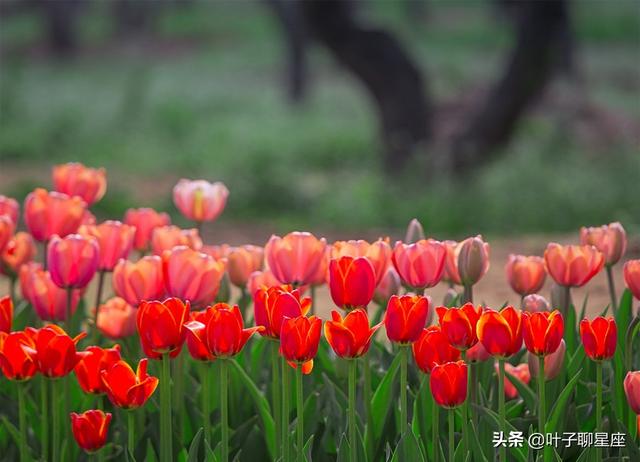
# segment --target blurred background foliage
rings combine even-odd
[[[98,216],[121,216],[127,207],[146,205],[172,211],[171,187],[181,177],[224,181],[232,192],[222,220],[234,223],[264,223],[281,230],[311,228],[350,230],[402,228],[415,215],[430,233],[485,233],[504,234],[567,231],[583,224],[599,224],[619,219],[631,230],[640,226],[640,152],[640,15],[637,1],[571,1],[575,69],[556,78],[519,124],[511,142],[487,162],[461,173],[440,167],[433,160],[448,155],[442,145],[453,124],[466,117],[499,74],[513,35],[491,1],[428,1],[422,15],[413,15],[404,2],[380,1],[360,3],[360,16],[392,33],[426,74],[433,104],[435,140],[420,149],[402,172],[390,177],[383,164],[375,110],[363,87],[320,46],[309,48],[309,92],[303,101],[293,105],[287,98],[284,80],[286,55],[282,30],[264,2],[194,1],[169,3],[138,33],[122,34],[109,11],[110,2],[87,2],[78,20],[78,48],[73,57],[55,58],[46,48],[46,31],[39,11],[26,8],[3,12],[0,33],[0,192],[21,198],[36,185],[50,185],[49,174],[52,164],[72,160],[108,168],[109,191],[95,209]]]

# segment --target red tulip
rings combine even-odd
[[[90,410],[80,414],[74,412],[70,413],[73,435],[78,445],[88,453],[92,453],[102,448],[106,443],[107,435],[112,415],[111,413],[105,413],[101,410]]]
[[[7,244],[1,254],[0,268],[2,272],[11,276],[14,277],[18,274],[19,270],[22,265],[31,261],[34,257],[36,253],[35,245],[31,235],[25,232],[17,232]]]
[[[360,307],[366,307],[371,300],[375,289],[375,274],[372,266],[368,259],[363,257],[354,258],[350,256],[344,256],[337,259],[332,259],[329,266],[329,284],[331,296],[335,305],[343,309],[348,310]]]
[[[558,376],[562,370],[566,351],[566,344],[564,340],[561,340],[560,344],[556,351],[544,357],[544,370],[545,380],[549,381]],[[530,353],[528,356],[528,363],[530,372],[533,377],[537,377],[538,375],[539,362],[537,357]]]
[[[505,269],[507,275],[507,279],[510,285],[515,292],[522,296],[537,293],[543,286],[546,276],[545,266],[543,258],[536,256],[526,256],[510,254]]]
[[[18,224],[19,212],[19,203],[13,198],[2,195],[0,195],[0,215],[8,215],[12,222],[16,225]]]
[[[154,301],[144,301],[139,304],[137,316],[137,329],[145,355],[152,359],[161,359],[164,354],[169,354],[172,358],[178,355],[185,339],[186,331],[184,324],[187,320],[190,309],[189,301],[184,302],[176,298],[168,298],[164,302]]]
[[[598,361],[612,358],[615,352],[617,340],[617,328],[615,320],[612,317],[606,318],[599,316],[592,320],[584,319],[580,322],[580,334],[585,352],[590,359]]]
[[[229,252],[228,259],[227,269],[231,283],[240,288],[244,288],[253,272],[258,271],[262,268],[264,257],[264,251],[262,247],[250,245],[243,245],[245,246],[235,247]]]
[[[374,300],[381,305],[386,304],[391,296],[398,294],[401,287],[401,281],[397,272],[393,266],[389,266],[386,273],[374,291]]]
[[[140,208],[138,209],[128,209],[124,218],[124,222],[128,225],[135,227],[134,246],[136,250],[143,251],[147,249],[153,232],[155,228],[170,225],[170,217],[165,213],[159,213],[150,208]]]
[[[72,339],[60,326],[50,324],[38,330],[35,336],[36,355],[38,364],[38,368],[41,373],[47,377],[52,378],[56,378],[65,376],[70,373],[85,354],[76,352],[76,346],[79,341],[87,335],[83,332]]]
[[[531,375],[529,369],[529,365],[525,363],[514,366],[512,364],[505,362],[505,369],[504,388],[505,396],[509,399],[515,399],[518,395],[518,391],[506,375],[509,374],[514,377],[515,377],[525,384],[530,383]],[[498,370],[498,364],[495,364],[496,373]]]
[[[165,291],[162,264],[162,259],[157,256],[146,256],[134,263],[126,260],[121,260],[114,269],[112,283],[114,292],[132,306],[137,307],[142,301],[149,300],[158,300],[164,297]]]
[[[462,285],[469,286],[476,284],[486,273],[489,268],[489,244],[483,241],[481,236],[477,236],[468,238],[458,244],[456,248],[457,262],[457,269]]]
[[[524,342],[528,351],[537,356],[546,356],[555,352],[559,346],[564,334],[564,326],[562,314],[557,309],[552,312],[540,312],[534,313],[522,312],[522,329]]]
[[[636,260],[630,260],[625,263],[624,268],[624,279],[627,286],[632,293],[636,299],[640,300],[640,259]]]
[[[452,308],[441,307],[435,308],[443,334],[447,337],[450,344],[457,349],[464,351],[474,346],[478,341],[476,330],[477,323],[484,310],[481,306],[475,307],[472,303],[467,303],[459,308],[452,307]]]
[[[100,259],[98,245],[94,237],[86,238],[80,235],[74,234],[63,238],[53,236],[48,245],[47,254],[47,260],[49,267],[51,278],[55,284],[62,288],[83,288],[87,286],[97,271]]]
[[[499,312],[494,310],[488,309],[481,315],[477,325],[477,334],[480,341],[488,352],[495,357],[502,358],[506,358],[516,353],[521,349],[522,343],[522,323],[521,312],[510,306],[508,306]]]
[[[175,186],[173,190],[173,197],[174,203],[178,209],[187,219],[198,222],[209,221],[215,220],[224,210],[229,192],[226,186],[220,182],[211,183],[204,180],[193,180],[181,179]]]
[[[158,378],[147,375],[147,367],[148,359],[144,358],[139,361],[136,373],[125,360],[121,360],[116,362],[107,369],[102,371],[101,375],[104,388],[109,399],[113,405],[125,409],[135,409],[144,405],[149,398],[154,392],[158,384]]]
[[[288,318],[284,320],[280,334],[280,353],[288,362],[294,368],[301,367],[304,374],[309,374],[313,367],[313,359],[316,355],[318,349],[322,326],[322,320],[314,315],[308,318],[304,316],[299,316],[294,318]]]
[[[431,371],[430,380],[430,386],[431,392],[436,403],[440,406],[449,409],[454,408],[462,404],[466,400],[467,392],[467,366],[464,360],[435,365]]]
[[[226,260],[215,260],[210,256],[183,246],[179,246],[165,252],[162,257],[163,261],[163,271],[166,291],[167,295],[190,301],[193,306],[204,306],[214,301],[220,287],[220,283],[225,270]]]
[[[193,358],[202,359],[202,351],[207,350],[209,358],[227,358],[237,355],[242,349],[250,337],[255,333],[264,329],[260,326],[245,329],[241,313],[237,304],[232,307],[225,303],[219,303],[206,309],[204,313],[185,325],[189,339],[190,351],[199,352]]]
[[[113,297],[99,307],[99,314],[97,320],[97,327],[100,332],[107,337],[113,339],[118,339],[132,336],[136,330],[136,320],[137,310],[120,297]]]
[[[413,244],[405,244],[398,241],[393,249],[392,260],[394,266],[404,283],[416,289],[423,289],[435,286],[441,280],[444,270],[444,265],[446,254],[446,248],[441,242],[430,239],[426,240],[421,240]]]
[[[617,263],[625,253],[627,242],[626,233],[619,221],[608,225],[604,225],[600,227],[582,227],[580,231],[581,244],[586,245],[592,245],[604,255],[605,263],[608,267]]]
[[[537,312],[548,311],[550,310],[550,305],[548,301],[544,297],[537,294],[531,294],[524,297],[523,302],[523,310],[533,313]]]
[[[307,232],[292,232],[283,237],[272,235],[265,248],[265,258],[269,268],[277,279],[284,284],[291,284],[295,286],[307,285],[315,275],[325,255],[326,242],[324,238],[318,239],[313,235]]]
[[[19,274],[20,283],[24,299],[29,301],[40,319],[50,321],[65,321],[69,315],[75,313],[83,293],[83,289],[74,289],[72,293],[70,314],[68,311],[67,291],[57,286],[52,280],[49,272],[43,270],[39,264],[33,263],[29,263],[21,267]]]
[[[164,251],[171,250],[177,246],[186,246],[195,250],[200,250],[203,244],[197,229],[181,229],[176,226],[169,225],[155,228],[152,233],[151,240],[151,246],[153,254],[158,255],[162,255]]]
[[[4,251],[5,248],[8,244],[14,232],[15,228],[15,224],[12,220],[8,215],[0,215],[0,252]]]
[[[640,371],[629,371],[626,376],[624,382],[624,389],[627,400],[629,405],[635,414],[640,415]]]
[[[78,196],[71,197],[65,194],[54,192],[48,192],[41,188],[37,188],[26,197],[24,207],[25,223],[31,235],[39,242],[47,242],[54,234],[63,237],[75,233],[83,220],[86,206],[85,202]]]
[[[431,326],[424,329],[418,339],[412,346],[414,359],[419,368],[426,374],[430,374],[435,366],[441,364],[458,361],[461,355],[460,351],[452,346],[447,337],[438,326]]]
[[[331,258],[336,259],[344,256],[359,257],[364,257],[368,259],[373,269],[375,276],[375,286],[379,285],[391,264],[391,259],[392,251],[387,239],[379,239],[372,243],[362,240],[339,241],[335,242],[331,248]]]
[[[280,286],[281,284],[273,275],[271,271],[266,269],[262,271],[254,271],[249,277],[247,283],[247,291],[250,295],[254,296],[257,290],[262,289],[267,289],[273,287]]]
[[[442,242],[446,250],[445,264],[443,280],[453,285],[462,285],[461,280],[458,271],[458,254],[455,252],[458,247],[458,242],[451,240],[447,240]]]
[[[268,288],[261,288],[254,293],[254,316],[256,325],[264,327],[264,329],[260,332],[262,336],[279,339],[283,322],[285,318],[294,318],[305,315],[309,310],[311,306],[311,299],[307,297],[301,298],[299,290],[292,290],[290,286],[276,286]]]
[[[549,274],[559,285],[567,287],[580,287],[585,284],[602,269],[604,262],[604,255],[592,246],[578,246],[572,245],[564,246],[554,243],[550,243],[547,247],[544,255],[546,268]]]
[[[389,300],[384,319],[384,323],[388,338],[393,342],[404,344],[409,344],[414,342],[419,338],[426,323],[431,302],[429,297],[405,295],[400,297],[394,295]]]
[[[98,244],[100,257],[98,269],[102,271],[112,271],[120,259],[126,259],[129,255],[133,246],[133,240],[135,232],[135,228],[117,221],[108,220],[98,225],[81,226],[78,232],[83,236],[95,238]]]
[[[107,393],[102,380],[101,375],[102,371],[107,370],[114,364],[121,359],[120,350],[120,346],[116,344],[114,347],[104,349],[97,346],[90,346],[86,348],[85,354],[79,362],[75,365],[74,371],[79,384],[81,388],[85,393],[100,394]]]
[[[10,333],[11,329],[13,317],[13,312],[14,308],[12,300],[9,295],[4,297],[0,298],[0,333]]]
[[[53,181],[56,191],[72,196],[80,196],[89,206],[98,201],[105,195],[107,182],[106,177],[106,173],[103,168],[95,169],[86,167],[79,163],[69,163],[55,166],[53,167]]]
[[[356,358],[366,354],[369,349],[371,340],[376,331],[381,325],[381,323],[369,328],[369,320],[366,311],[360,308],[357,308],[347,314],[344,319],[336,310],[332,310],[332,321],[325,321],[324,328],[325,336],[328,342],[338,357],[345,358]]]
[[[36,329],[28,329],[24,331],[16,331],[9,333],[0,332],[0,368],[3,374],[7,379],[17,381],[23,381],[32,378],[38,370],[37,363],[37,357],[35,339]]]

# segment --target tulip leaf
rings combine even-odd
[[[496,431],[501,431],[500,419],[497,413],[490,409],[482,406],[476,406],[476,408],[489,418],[488,419]],[[506,449],[511,453],[515,460],[522,462],[526,462],[525,448],[521,447],[511,447]],[[507,434],[512,431],[514,432],[517,431],[507,419],[505,422],[505,427],[507,427],[502,430]]]
[[[200,447],[200,443],[202,439],[203,435],[203,429],[201,426],[197,432],[194,437],[189,447],[188,454],[187,462],[195,462],[199,460],[198,455]]]
[[[523,399],[528,409],[533,413],[535,413],[538,407],[538,400],[536,394],[532,391],[530,387],[523,382],[517,377],[506,371],[505,372],[506,378],[512,383],[517,390],[519,394]]]
[[[273,459],[275,452],[275,426],[273,418],[271,414],[269,403],[242,367],[241,367],[233,360],[229,362],[234,368],[253,400],[261,419],[266,442],[269,453]]]
[[[337,456],[336,462],[349,462],[350,454],[350,447],[348,439],[345,432],[340,439],[340,442],[338,447]]]
[[[558,397],[550,413],[545,426],[545,431],[549,433],[559,431],[559,423],[561,418],[564,414],[567,405],[574,389],[580,377],[582,370],[581,368],[567,384]]]
[[[400,438],[393,455],[391,462],[416,461],[416,462],[420,461],[425,462],[426,460],[421,450],[417,438],[410,427],[405,434]]]
[[[429,383],[428,376],[424,375],[423,379],[419,390],[414,401],[414,406],[412,424],[413,433],[424,443],[428,443],[430,449],[429,453],[433,455],[433,452],[430,432],[432,427],[433,402],[433,398],[429,388]]]
[[[479,441],[478,435],[474,424],[470,423],[468,426],[469,432],[469,436],[470,448],[475,456],[475,460],[479,460],[481,462],[488,462],[487,458],[483,451]]]
[[[145,460],[145,462],[157,462],[158,459],[152,444],[151,439],[152,438],[148,438],[147,441]]]
[[[8,420],[6,416],[2,415],[0,418],[14,441],[17,447],[19,446],[21,439],[20,434],[17,428]]]
[[[564,323],[565,329],[565,339],[567,350],[573,354],[577,347],[576,319],[576,315],[575,308],[572,303],[566,313],[566,318]]]

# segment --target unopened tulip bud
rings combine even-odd
[[[385,306],[391,296],[397,295],[401,287],[401,281],[397,272],[393,266],[389,266],[384,276],[376,288],[374,294],[374,301],[379,304]]]
[[[544,357],[544,370],[545,380],[548,381],[552,380],[557,377],[562,370],[566,351],[566,345],[564,339],[563,339],[555,352]],[[530,372],[532,377],[537,377],[539,365],[538,357],[530,353],[528,355],[528,363]]]
[[[627,286],[632,293],[636,299],[640,300],[640,259],[636,260],[630,260],[625,263],[624,268],[624,279]]]
[[[457,251],[458,255],[458,271],[461,281],[464,286],[471,286],[475,284],[482,278],[489,268],[489,245],[482,240],[481,236],[469,238],[460,243]]]
[[[544,311],[549,311],[550,307],[549,303],[543,296],[536,294],[532,294],[525,297],[524,296],[522,309],[525,311],[532,312],[532,313]],[[561,304],[557,306],[562,306]]]
[[[18,224],[19,212],[20,208],[18,202],[13,198],[2,195],[0,195],[0,215],[8,215],[16,226]]]
[[[608,225],[604,225],[599,227],[582,227],[580,231],[580,237],[582,245],[594,245],[604,256],[606,265],[611,266],[617,263],[625,253],[627,242],[626,233],[619,221]]]
[[[640,418],[640,371],[629,371],[626,376],[624,382],[624,389],[627,400],[629,405],[635,414],[637,414]]]
[[[411,244],[421,240],[425,239],[425,235],[424,230],[422,225],[418,219],[415,218],[410,221],[408,225],[404,242],[408,244]]]

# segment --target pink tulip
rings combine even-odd
[[[47,242],[54,234],[63,237],[75,233],[82,222],[87,204],[78,196],[71,197],[65,194],[56,192],[48,192],[41,188],[37,188],[26,197],[24,205],[24,216],[26,225],[33,238],[40,242]]]
[[[135,228],[117,221],[108,220],[99,225],[87,226],[84,225],[80,227],[79,234],[95,238],[98,244],[100,252],[100,261],[98,269],[102,271],[112,271],[118,261],[122,258],[126,259],[131,251],[133,246],[133,241],[135,232]]]
[[[273,235],[265,247],[265,258],[270,269],[274,275],[281,283],[299,286],[308,284],[315,275],[320,264],[325,257],[326,239],[317,239],[313,234],[306,232],[292,232],[283,237]]]
[[[423,289],[435,286],[441,279],[443,275],[446,252],[445,246],[441,242],[431,239],[426,240],[420,240],[413,244],[405,244],[399,241],[394,246],[392,257],[392,261],[394,266],[404,283],[416,289]]]
[[[157,256],[146,256],[134,263],[127,260],[120,260],[114,269],[112,283],[114,292],[128,303],[134,307],[138,306],[141,301],[158,300],[163,299],[165,292],[162,265],[162,259]]]
[[[72,196],[80,196],[89,206],[99,201],[105,195],[107,182],[105,169],[101,168],[97,169],[89,168],[80,163],[66,163],[68,164],[56,165],[53,169],[53,182],[56,191]]]
[[[39,318],[48,321],[64,321],[68,318],[68,314],[74,314],[84,290],[78,289],[72,291],[71,308],[70,313],[67,312],[68,306],[67,291],[54,283],[48,271],[42,270],[38,264],[32,263],[31,264],[23,265],[20,271],[20,282],[22,291],[24,298],[30,302]]]
[[[626,233],[619,221],[608,225],[604,225],[599,227],[581,227],[580,234],[581,244],[586,245],[592,245],[604,255],[605,261],[605,265],[611,266],[617,263],[625,253],[627,242]]]
[[[151,239],[151,246],[153,254],[161,256],[164,251],[169,250],[177,246],[187,246],[195,250],[200,250],[203,244],[197,229],[181,229],[176,226],[169,225],[171,226],[156,227],[153,231]]]
[[[173,196],[174,202],[179,211],[188,219],[196,222],[213,221],[221,214],[225,207],[229,192],[225,185],[220,182],[210,183],[204,180],[193,180],[181,179],[175,186],[173,190]]]
[[[124,218],[124,222],[128,225],[135,227],[134,247],[136,250],[143,251],[147,249],[154,229],[158,227],[166,226],[170,224],[170,217],[165,213],[160,213],[150,208],[141,208],[137,209],[128,209]]]
[[[97,242],[92,236],[88,238],[77,234],[74,234],[61,238],[57,236],[53,236],[48,245],[47,252],[47,259],[52,279],[57,286],[64,288],[83,288],[87,286],[97,271],[99,262],[99,250]]]

